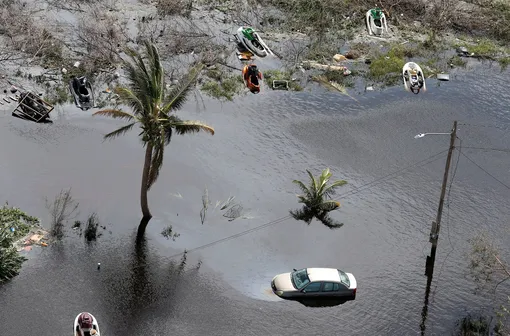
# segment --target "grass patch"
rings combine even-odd
[[[412,57],[412,52],[408,52],[407,49],[399,45],[391,47],[387,53],[380,55],[372,60],[369,69],[369,77],[374,80],[383,81],[387,83],[393,83],[396,79],[400,77],[402,69],[406,62],[405,57]]]
[[[341,71],[328,70],[324,71],[323,75],[325,79],[330,82],[334,82],[339,84],[345,88],[353,88],[355,85],[353,78],[355,75],[352,71],[350,76],[345,76],[342,71]]]
[[[264,80],[268,86],[272,88],[272,81],[275,80],[284,80],[288,81],[289,89],[293,91],[302,91],[303,87],[298,83],[294,81],[292,81],[292,72],[288,71],[272,70],[268,70],[263,73],[263,76]]]
[[[507,68],[510,64],[510,56],[505,57],[501,58],[498,61],[501,67],[502,72],[503,71],[507,69]]]
[[[214,98],[227,100],[232,101],[234,97],[241,92],[243,87],[244,87],[244,83],[241,75],[227,76],[226,77],[225,73],[219,70],[211,69],[212,70],[207,70],[205,74],[210,80],[209,80],[201,86],[201,90],[208,95]]]
[[[47,93],[44,99],[46,101],[52,105],[61,105],[66,103],[73,102],[72,96],[70,95],[69,90],[66,84],[64,82],[64,84],[48,89]]]
[[[449,61],[449,64],[451,64],[454,66],[461,67],[465,67],[467,63],[468,62],[459,56],[457,55],[454,56],[452,56]]]

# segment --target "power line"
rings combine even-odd
[[[482,150],[493,151],[506,152],[510,153],[510,149],[491,148],[479,147],[462,147],[465,149],[475,149]]]
[[[339,199],[346,198],[344,197],[351,196],[364,190],[369,189],[378,184],[391,177],[399,177],[397,174],[426,162],[424,165],[431,163],[439,159],[438,156],[448,151],[448,150],[444,150],[425,159],[403,168],[386,175],[371,182],[365,184],[361,186],[339,195]],[[427,162],[426,161],[430,160],[436,157],[434,160]],[[368,188],[366,187],[371,186]]]
[[[510,129],[492,125],[486,125],[474,124],[466,123],[462,123],[458,125],[472,126],[477,127],[494,128],[508,131]]]
[[[251,229],[246,230],[233,235],[225,237],[215,241],[194,248],[171,256],[165,259],[172,259],[176,257],[184,255],[186,253],[192,252],[210,247],[217,244],[230,240],[238,238],[245,235],[280,223],[288,219],[292,218],[292,216],[288,215],[269,222],[255,227]],[[425,165],[433,162],[441,158],[437,156],[442,154],[448,150],[444,150],[425,159],[393,172],[366,184],[340,195],[342,199],[343,198],[368,189],[381,182],[385,179],[391,176],[396,177],[396,174],[417,166],[425,162]]]
[[[490,173],[484,168],[482,167],[477,163],[465,154],[466,153],[460,152],[460,154],[464,156],[467,159],[481,170],[491,177],[496,181],[505,187],[510,190],[510,186],[509,186],[500,180]]]

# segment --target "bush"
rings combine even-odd
[[[18,274],[23,262],[27,259],[21,256],[13,245],[15,241],[29,233],[31,227],[39,224],[39,220],[36,218],[28,215],[19,209],[5,205],[0,210],[0,283],[9,280]]]

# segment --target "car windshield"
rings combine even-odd
[[[340,277],[340,281],[349,287],[350,287],[350,283],[349,278],[346,273],[340,270],[338,270],[339,275]]]
[[[295,288],[300,289],[307,285],[310,281],[310,280],[307,274],[307,270],[305,269],[300,269],[302,270],[293,271],[295,272],[291,273],[291,277],[293,284]]]

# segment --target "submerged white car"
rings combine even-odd
[[[354,300],[356,295],[357,283],[353,274],[344,272],[340,270],[331,268],[307,268],[298,270],[294,269],[294,272],[280,274],[274,277],[271,283],[272,290],[275,294],[284,299],[299,300],[311,298],[318,299],[337,299]]]

